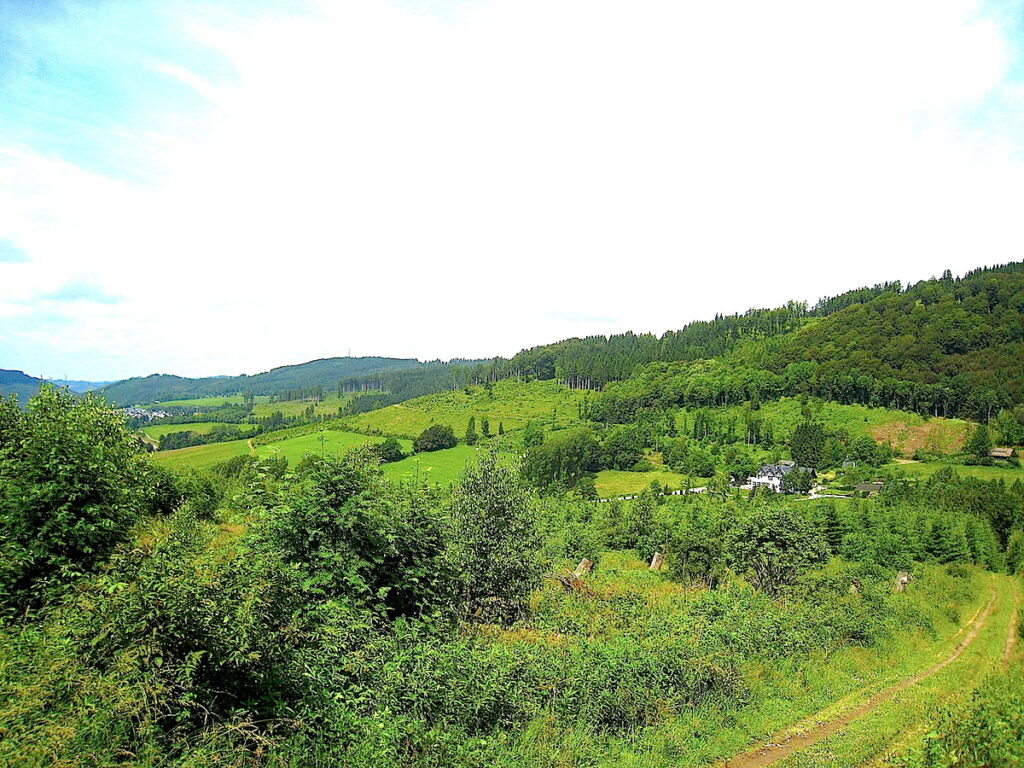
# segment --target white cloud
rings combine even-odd
[[[836,3],[802,1],[681,4],[675,0],[501,0],[461,5],[438,17],[377,0],[323,1],[312,14],[234,21],[197,15],[186,24],[197,39],[230,57],[238,79],[216,84],[183,62],[146,63],[194,88],[212,107],[200,130],[168,130],[148,137],[165,172],[146,186],[128,186],[24,148],[0,146],[0,231],[33,258],[0,284],[0,302],[26,300],[83,273],[126,302],[83,319],[74,332],[100,366],[71,373],[104,377],[162,370],[192,374],[246,371],[338,353],[449,356],[492,355],[571,335],[627,329],[661,331],[713,314],[837,292],[860,284],[1022,258],[1015,233],[1024,195],[1020,139],[1004,129],[1005,111],[985,111],[993,99],[1013,100],[1021,85],[1006,81],[1014,56],[1008,33],[969,0]],[[587,320],[614,317],[622,327]]]

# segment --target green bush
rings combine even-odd
[[[122,415],[94,396],[76,397],[66,391],[45,386],[30,400],[26,411],[20,412],[14,402],[0,400],[0,421],[5,425],[0,454],[0,551],[0,612],[12,613],[38,606],[60,594],[67,584],[98,568],[146,507],[148,474],[137,441],[126,432]]]

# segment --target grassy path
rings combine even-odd
[[[872,694],[866,689],[856,698],[860,703],[838,712],[832,707],[771,738],[768,743],[725,762],[726,768],[759,768],[779,764],[790,766],[858,766],[906,739],[907,732],[923,719],[930,705],[954,692],[969,691],[997,660],[1012,651],[1012,642],[1004,632],[1012,633],[1018,611],[1018,593],[1012,579],[994,576],[990,599],[950,640],[965,634],[956,647],[943,658],[917,674]],[[953,664],[965,654],[969,656],[961,664]]]
[[[1008,625],[1008,629],[1001,662],[1004,666],[1008,664],[1013,653],[1016,643],[1018,635],[1017,629],[1020,615],[1021,600],[1018,586],[1015,582],[1013,587],[1014,595],[1014,610]]]

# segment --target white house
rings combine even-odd
[[[776,492],[782,492],[782,486],[783,478],[791,472],[797,469],[809,473],[812,478],[816,477],[815,469],[808,467],[796,467],[794,463],[789,461],[785,461],[775,464],[763,465],[758,471],[756,475],[748,478],[748,482],[752,487],[765,486]]]

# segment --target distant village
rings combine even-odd
[[[171,413],[161,410],[153,410],[135,407],[128,407],[121,410],[130,418],[140,420],[150,421],[172,417]]]

